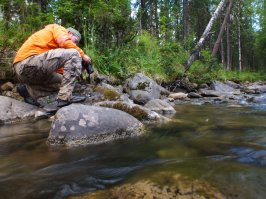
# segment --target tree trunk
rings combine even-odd
[[[239,3],[238,12],[238,25],[237,23],[238,27],[238,53],[239,57],[238,55],[239,67],[239,71],[242,71],[242,56],[241,41],[241,26],[240,28],[241,22],[240,23],[241,17],[240,5]]]
[[[145,31],[147,28],[147,13],[146,4],[146,0],[141,0],[141,7],[140,5],[141,11],[140,24],[141,32],[144,28]]]
[[[155,1],[155,26],[156,32],[156,36],[159,40],[159,23],[158,8],[158,3],[159,2]]]
[[[230,20],[229,22],[228,20],[226,29],[227,31],[227,60],[226,69],[229,70],[231,69],[231,47],[230,32]]]
[[[224,5],[226,4],[227,0],[221,0],[219,4],[214,13],[205,29],[205,30],[200,39],[195,49],[190,56],[185,65],[185,67],[186,72],[195,60],[196,60],[197,56],[201,49],[212,27],[212,26],[220,14],[223,9]]]
[[[3,2],[2,5],[1,4],[3,10],[2,10],[4,22],[4,27],[5,29],[9,29],[9,23],[11,23],[12,14],[11,9],[11,2],[6,0],[6,1]]]
[[[239,57],[238,55],[239,61],[238,59],[239,63],[239,71],[242,71],[242,56],[241,41],[241,34],[240,30],[241,32],[240,27],[240,23],[239,21],[238,28],[238,51]]]
[[[183,38],[186,38],[188,36],[189,32],[189,22],[188,7],[188,0],[183,0]]]
[[[48,9],[48,0],[41,0],[39,1],[41,12],[46,13],[47,13]]]
[[[225,69],[226,65],[225,59],[224,48],[224,42],[222,37],[221,42],[221,60],[222,64],[224,67]]]
[[[233,4],[233,0],[230,0],[230,1],[225,17],[221,27],[220,30],[218,37],[214,45],[213,50],[211,56],[214,57],[216,55],[221,43],[221,40],[223,36],[226,24],[230,16],[231,9]]]

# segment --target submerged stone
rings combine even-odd
[[[151,199],[155,198],[162,199],[174,199],[172,198],[189,199],[191,198],[196,199],[207,199],[211,198],[216,199],[222,199],[226,198],[220,191],[206,182],[202,180],[194,180],[188,177],[183,176],[179,174],[175,174],[170,172],[159,172],[150,177],[145,179],[130,183],[126,183],[119,186],[114,187],[110,189],[97,191],[92,193],[86,193],[82,195],[69,197],[69,199],[109,199],[113,198],[118,199]]]

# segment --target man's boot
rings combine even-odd
[[[25,102],[32,105],[40,107],[42,105],[39,103],[29,95],[28,91],[25,85],[18,85],[16,88],[17,92],[19,93],[21,97],[23,97]]]

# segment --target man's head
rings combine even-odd
[[[81,34],[75,29],[70,27],[68,28],[67,28],[69,35],[70,33],[71,39],[72,41],[77,44],[81,39]]]

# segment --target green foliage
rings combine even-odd
[[[256,60],[258,60],[260,67],[260,69],[266,71],[266,1],[264,0],[264,4],[263,5],[259,11],[261,12],[260,23],[261,28],[258,32],[256,36],[255,46]]]
[[[137,72],[142,72],[159,81],[171,82],[178,76],[183,73],[183,65],[194,48],[199,38],[202,34],[214,9],[220,1],[216,0],[204,0],[200,1],[194,0],[189,0],[189,36],[183,37],[182,1],[171,1],[167,0],[157,1],[151,1],[143,0],[133,17],[131,1],[127,0],[48,0],[44,1],[2,0],[0,4],[0,46],[1,58],[5,49],[16,50],[32,33],[50,23],[59,23],[66,27],[72,26],[82,33],[81,47],[93,60],[96,68],[102,73],[115,76],[123,79]],[[230,30],[232,61],[233,66],[238,66],[238,18],[240,21],[243,69],[260,66],[260,71],[265,70],[266,42],[265,1],[235,0],[231,15]],[[215,60],[211,59],[208,47],[212,46],[218,34],[222,19],[215,25],[205,44],[199,60],[194,63],[188,73],[194,82],[207,82],[216,78],[229,78],[231,73],[221,71],[221,56]],[[257,33],[253,27],[253,19],[257,14],[261,28]],[[244,72],[242,76],[232,75],[237,78],[244,79],[256,79],[259,75],[249,78]],[[226,48],[226,38],[223,37],[224,53]]]
[[[242,71],[243,72],[236,71],[232,71],[220,70],[219,75],[217,78],[217,79],[225,81],[226,80],[230,80],[240,82],[248,81],[253,82],[261,80],[266,80],[266,74],[262,72],[260,73],[256,72]]]
[[[183,68],[182,63],[184,63],[187,57],[187,54],[184,49],[180,44],[172,43],[166,43],[159,45],[157,40],[147,33],[143,33],[142,35],[138,36],[131,42],[119,48],[108,49],[103,53],[99,53],[92,49],[88,49],[87,52],[92,55],[95,60],[95,65],[100,72],[106,74],[111,74],[117,77],[122,79],[126,78],[132,74],[139,72],[143,72],[147,75],[156,79],[159,81],[173,81],[178,74],[182,72]]]
[[[179,43],[167,42],[160,46],[161,62],[160,62],[162,69],[163,67],[163,72],[165,75],[165,80],[168,81],[173,81],[177,76],[183,72],[183,63],[185,63],[188,57],[188,51],[185,50],[184,46]]]
[[[266,41],[266,28],[264,29],[262,29],[259,33],[258,31],[258,35],[256,39],[255,47],[256,51],[255,50],[256,54],[256,57],[259,63],[262,70],[266,71]]]
[[[210,57],[212,56],[208,50],[202,50],[200,57],[200,59],[195,61],[190,68],[190,69],[188,72],[188,74],[190,81],[201,84],[202,83],[208,83],[212,81],[213,80],[217,79],[222,68],[223,67]]]

